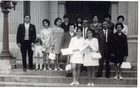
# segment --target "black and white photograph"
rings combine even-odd
[[[134,88],[138,88],[138,33],[138,1],[101,1],[95,0],[97,1],[75,0],[77,1],[69,0],[57,0],[53,1],[49,0],[20,0],[0,0],[0,87],[68,87],[68,88],[72,87],[99,88],[127,88],[129,87]]]

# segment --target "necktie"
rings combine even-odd
[[[107,32],[106,34],[107,31],[105,29],[105,39],[107,43]]]

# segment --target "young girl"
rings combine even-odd
[[[44,50],[41,44],[42,44],[42,41],[40,39],[36,39],[36,42],[33,48],[32,49],[34,52],[35,62],[36,60],[35,70],[38,70],[40,68],[42,70],[42,65],[43,61],[42,56],[43,58],[43,53],[42,53]],[[39,66],[40,63],[40,67]]]
[[[73,81],[70,85],[79,85],[78,79],[80,74],[81,63],[82,65],[83,63],[83,54],[84,53],[80,52],[80,47],[81,49],[84,45],[84,41],[85,42],[84,38],[82,38],[82,28],[80,27],[79,29],[78,27],[76,31],[77,35],[77,36],[72,38],[69,45],[69,48],[73,50],[72,51],[75,53],[71,55],[70,56],[70,62],[72,67]]]
[[[98,40],[95,38],[93,38],[93,34],[92,30],[88,30],[87,33],[87,40],[86,38],[85,42],[88,46],[87,49],[88,50],[86,54],[85,52],[84,59],[84,64],[83,62],[84,66],[88,67],[87,68],[87,73],[89,81],[90,82],[86,85],[89,86],[94,86],[93,80],[95,76],[95,66],[98,66],[99,64],[99,60],[97,59],[93,59],[92,57],[92,53],[97,52],[99,50],[98,45]]]

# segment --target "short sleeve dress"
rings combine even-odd
[[[85,43],[91,47],[93,51],[93,52],[91,51],[90,53],[90,51],[86,53],[85,53],[84,57],[84,61],[83,65],[86,66],[99,66],[99,60],[97,59],[93,59],[92,57],[92,53],[95,52],[97,52],[99,48],[98,45],[98,40],[95,38],[90,39],[92,40],[87,39],[86,38]]]
[[[83,42],[85,42],[84,38],[80,37],[82,38],[77,38],[77,36],[75,37],[73,37],[70,42],[69,47],[69,48],[73,50],[74,49],[79,49],[85,45],[85,43]],[[83,53],[79,51],[75,52],[74,54],[70,55],[70,63],[83,64]]]

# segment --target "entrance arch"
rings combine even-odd
[[[102,22],[104,20],[104,16],[105,14],[109,14],[111,13],[110,10],[111,6],[111,2],[107,1],[66,1],[65,5],[66,9],[66,13],[70,15],[72,22],[74,21],[77,16],[80,16],[85,18],[92,19],[93,15],[97,15],[99,19],[99,22]]]

